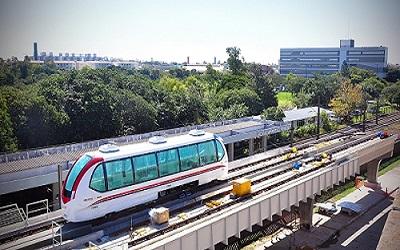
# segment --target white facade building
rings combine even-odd
[[[109,67],[113,66],[120,67],[126,69],[131,69],[140,68],[140,66],[138,62],[126,61],[118,61],[114,62],[106,61],[54,61],[54,63],[58,69],[66,70],[79,69],[77,70],[87,67],[94,69],[108,68]],[[44,64],[44,61],[31,61],[31,63],[40,64]]]
[[[336,73],[341,70],[343,63],[346,62],[348,66],[354,66],[373,71],[380,77],[385,77],[384,69],[387,65],[388,51],[388,47],[354,47],[354,40],[340,40],[340,48],[284,48],[280,49],[280,65],[279,70],[281,75],[286,75],[290,73],[301,76],[308,77],[313,77],[315,73],[326,74]]]

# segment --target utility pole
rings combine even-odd
[[[376,106],[376,125],[378,125],[379,113],[379,97],[377,97]]]
[[[366,114],[367,107],[366,106],[363,110],[363,118],[362,127],[362,131],[365,132]]]
[[[319,139],[320,133],[320,94],[318,94],[318,99],[317,114],[317,140]]]
[[[293,141],[294,127],[294,121],[291,121],[291,126],[290,131],[291,129],[290,136],[290,147],[293,147]]]

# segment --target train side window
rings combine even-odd
[[[183,171],[198,167],[199,165],[199,157],[198,152],[197,145],[188,145],[190,146],[186,146],[179,148],[179,154],[181,166],[181,171]]]
[[[91,178],[89,187],[94,190],[101,192],[107,191],[106,190],[104,174],[103,165],[101,164],[97,166],[93,173]]]
[[[156,156],[153,152],[152,154],[150,154],[139,156],[132,158],[134,159],[135,179],[136,183],[142,182],[154,179],[158,177],[158,170]]]
[[[206,141],[208,142],[199,143],[198,146],[199,154],[200,158],[200,162],[202,166],[208,164],[215,162],[216,162],[217,158],[216,154],[216,150],[215,145],[213,141]]]
[[[179,172],[179,162],[177,149],[170,149],[172,150],[161,151],[163,152],[158,152],[157,155],[159,170],[160,176],[164,176]]]
[[[132,164],[130,158],[119,160],[107,162],[105,163],[107,179],[108,189],[112,190],[123,187],[134,184],[133,183],[133,177]]]
[[[222,144],[219,140],[215,140],[217,147],[218,162],[219,161],[223,159],[221,158],[223,158],[225,154],[224,145],[222,145]]]

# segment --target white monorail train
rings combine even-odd
[[[147,142],[138,143],[119,147],[109,144],[101,146],[98,151],[86,153],[77,160],[69,172],[65,181],[62,194],[62,200],[64,211],[64,217],[67,221],[76,222],[91,220],[141,204],[155,200],[161,195],[165,194],[168,190],[188,184],[194,184],[201,185],[226,176],[228,172],[228,161],[226,151],[221,138],[209,133],[198,130],[193,130],[189,134],[169,138],[159,137],[153,137]]]

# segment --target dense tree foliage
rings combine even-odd
[[[400,105],[400,93],[399,70],[398,66],[389,66],[386,79],[389,83],[366,70],[345,66],[341,72],[331,75],[316,75],[310,79],[290,74],[285,77],[276,74],[273,69],[267,66],[253,63],[245,63],[239,48],[230,46],[227,50],[229,70],[215,71],[210,64],[204,73],[177,68],[164,72],[148,66],[135,70],[128,70],[113,66],[106,69],[96,69],[86,68],[68,71],[58,70],[52,61],[41,64],[31,63],[27,57],[21,62],[14,58],[4,60],[0,58],[0,151],[10,152],[31,147],[40,147],[57,144],[83,141],[151,131],[226,119],[262,114],[265,119],[280,120],[284,117],[283,110],[318,105],[332,108],[338,116],[349,122],[354,109],[363,107],[367,100],[383,100]],[[288,107],[278,107],[276,96],[278,90],[289,90],[295,98]],[[326,132],[333,128],[326,116],[323,125]],[[304,129],[306,134],[314,129],[311,125]]]
[[[382,91],[385,98],[390,102],[397,105],[398,109],[400,106],[400,80],[395,84],[391,84],[389,85]]]
[[[271,70],[266,70],[257,64],[245,64],[240,57],[240,49],[234,47],[227,50],[232,65],[231,70],[223,72],[216,71],[209,66],[205,73],[191,72],[178,68],[163,72],[147,67],[137,70],[127,70],[117,67],[112,67],[105,69],[96,69],[86,68],[68,71],[58,70],[51,61],[41,65],[32,63],[27,59],[19,61],[15,58],[0,61],[0,127],[1,151],[13,151],[21,149],[104,138],[151,131],[219,120],[237,118],[249,115],[259,115],[265,108],[276,105],[274,86],[278,79]]]
[[[361,85],[352,84],[349,80],[343,80],[337,93],[333,99],[331,100],[330,105],[337,116],[341,118],[344,122],[349,122],[351,118],[351,113],[358,107],[363,104],[363,94]]]
[[[388,66],[385,71],[386,71],[386,74],[385,79],[389,82],[395,83],[396,82],[400,80],[400,66],[398,65],[388,65]]]

